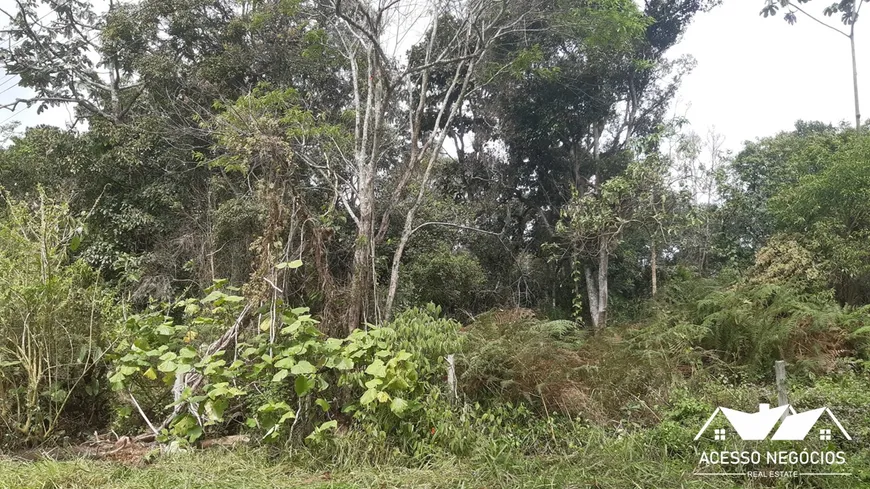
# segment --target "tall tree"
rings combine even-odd
[[[116,44],[101,42],[108,20],[117,7],[116,2],[109,0],[109,15],[97,15],[90,3],[80,1],[25,0],[16,2],[17,10],[13,12],[1,11],[9,20],[9,45],[0,48],[0,60],[8,74],[20,76],[19,85],[34,90],[32,97],[20,98],[2,107],[15,111],[21,103],[27,106],[38,105],[39,112],[50,106],[73,104],[82,112],[81,116],[99,116],[115,123],[124,121],[144,89],[143,83],[136,80],[131,66]],[[40,6],[48,7],[49,12],[41,15]]]
[[[352,170],[356,213],[351,214],[357,227],[348,309],[347,326],[350,331],[366,320],[390,317],[398,284],[401,259],[408,241],[417,226],[416,214],[428,193],[433,168],[441,153],[450,126],[462,109],[466,96],[473,86],[476,67],[494,41],[519,26],[528,12],[517,14],[515,4],[476,0],[467,3],[433,2],[426,6],[426,45],[423,57],[411,57],[405,62],[387,54],[392,41],[389,35],[390,22],[401,22],[405,6],[399,2],[380,2],[373,4],[337,0],[334,5],[340,28],[337,32],[342,49],[351,67],[354,120],[352,156],[344,162]],[[377,242],[383,239],[396,203],[410,191],[411,205],[405,210],[404,223],[394,255],[384,310],[380,311],[376,290],[376,278],[372,272]],[[402,162],[389,170],[399,175],[390,182],[391,189],[378,188],[377,173],[383,166],[383,156],[393,143],[388,137],[390,111],[398,121],[407,120],[407,126],[400,150]],[[447,88],[436,100],[435,122],[429,131],[424,131],[424,112],[430,105],[428,85],[434,69],[449,72]],[[380,191],[384,194],[383,211],[378,215],[376,198]],[[405,34],[415,27],[404,25]],[[401,99],[403,107],[393,104]]]
[[[846,30],[841,29],[809,13],[798,4],[806,4],[811,0],[797,0],[797,4],[789,0],[765,0],[765,5],[760,14],[765,17],[775,16],[780,7],[788,9],[783,18],[790,24],[795,24],[797,20],[797,14],[801,13],[815,22],[847,38],[850,44],[854,105],[855,127],[860,130],[862,123],[860,110],[856,47],[856,33],[855,28],[858,21],[860,11],[864,3],[870,0],[842,0],[836,1],[823,9],[823,16],[832,17],[836,14],[840,14],[840,19]]]
[[[669,61],[664,55],[687,26],[694,14],[713,4],[695,1],[648,1],[641,7],[632,1],[613,1],[605,2],[572,2],[552,5],[549,13],[532,32],[505,42],[494,54],[517,59],[495,90],[484,93],[478,100],[482,112],[489,116],[483,123],[497,127],[497,131],[480,131],[506,150],[507,168],[497,185],[502,189],[501,200],[510,204],[503,218],[518,249],[535,249],[554,238],[554,224],[560,219],[562,209],[575,196],[594,195],[607,180],[621,174],[636,155],[656,149],[645,142],[648,136],[657,132],[668,104],[692,60]],[[586,289],[596,291],[595,311],[589,311],[593,325],[606,316],[609,267],[613,241],[604,234],[595,246],[582,245],[584,253],[562,269],[572,271],[569,276],[586,278]]]

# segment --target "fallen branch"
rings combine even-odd
[[[151,430],[154,433],[155,437],[160,433],[154,426],[141,407],[133,395],[133,394],[128,392],[132,403],[136,408],[140,415]]]

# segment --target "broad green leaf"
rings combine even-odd
[[[390,382],[384,388],[395,390],[406,390],[410,387],[408,383],[401,377],[397,376],[390,380]]]
[[[195,358],[197,355],[197,351],[190,347],[183,347],[179,352],[179,356],[182,358]]]
[[[283,424],[285,421],[296,418],[296,415],[294,411],[290,410],[291,411],[288,411],[278,419],[278,424]]]
[[[203,303],[213,302],[225,296],[225,294],[219,291],[215,290],[216,291],[213,291],[204,298],[202,300]]]
[[[301,397],[307,394],[311,389],[315,383],[302,375],[296,377],[294,384],[294,389],[297,395],[297,396]]]
[[[177,366],[172,360],[167,360],[162,363],[158,366],[158,370],[162,372],[167,373],[173,372],[176,370]]]
[[[122,384],[126,377],[122,372],[118,371],[109,378],[110,382],[114,384]]]
[[[228,405],[227,399],[220,399],[218,400],[207,400],[204,406],[205,412],[208,418],[213,422],[219,422],[223,420],[223,415]]]
[[[310,362],[303,360],[294,365],[291,369],[291,373],[295,375],[309,374],[316,373],[316,369]]]
[[[165,336],[172,336],[175,332],[175,328],[170,324],[162,324],[156,328],[156,332],[158,335]]]
[[[260,323],[259,328],[260,331],[263,332],[269,331],[270,327],[271,329],[272,322],[271,318],[266,318]]]
[[[203,433],[202,427],[197,425],[187,431],[187,437],[190,443],[194,443],[197,439],[201,437]]]
[[[289,262],[282,262],[277,264],[276,267],[278,269],[295,269],[301,267],[304,263],[300,260],[294,260]]]
[[[393,413],[397,415],[402,415],[406,408],[408,404],[403,398],[394,397],[390,405],[390,408]]]
[[[368,405],[376,399],[378,392],[376,389],[369,389],[360,397],[360,403],[363,405]]]
[[[177,354],[173,352],[167,352],[165,353],[159,357],[159,360],[164,361],[170,360],[174,360],[177,358]]]
[[[349,370],[354,368],[354,363],[352,359],[343,357],[338,360],[335,366],[336,369],[341,370]]]
[[[257,411],[260,412],[272,412],[278,410],[282,410],[286,411],[291,410],[290,406],[286,402],[281,402],[273,403],[275,402],[270,402],[259,407]]]
[[[284,357],[275,362],[274,365],[277,368],[283,368],[288,369],[294,366],[295,362],[293,358],[288,357]]]
[[[382,360],[376,359],[368,366],[365,372],[370,375],[377,377],[384,377],[386,374],[386,367]]]
[[[272,381],[275,382],[279,382],[286,378],[289,374],[290,373],[289,371],[285,369],[281,369],[273,376]]]
[[[336,420],[332,420],[322,423],[316,430],[323,431],[337,428],[338,424]]]

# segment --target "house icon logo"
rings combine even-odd
[[[772,440],[804,440],[822,416],[826,414],[847,440],[852,439],[830,409],[826,407],[819,408],[799,413],[789,405],[781,406],[771,409],[769,404],[759,404],[759,410],[755,413],[748,413],[718,406],[694,438],[696,442],[705,432],[713,421],[722,413],[741,440],[765,440],[780,420],[779,426],[770,438]],[[727,429],[714,429],[714,441],[724,441],[727,437]],[[831,440],[831,429],[820,429],[819,434],[819,440]]]

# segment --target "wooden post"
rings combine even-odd
[[[455,402],[457,399],[457,387],[455,367],[455,361],[454,354],[450,354],[446,357],[448,364],[448,373],[447,380],[449,395],[451,402]]]
[[[775,362],[775,369],[776,385],[778,401],[778,406],[789,405],[786,378],[785,362],[780,360]],[[783,420],[788,414],[787,410],[782,416]]]

